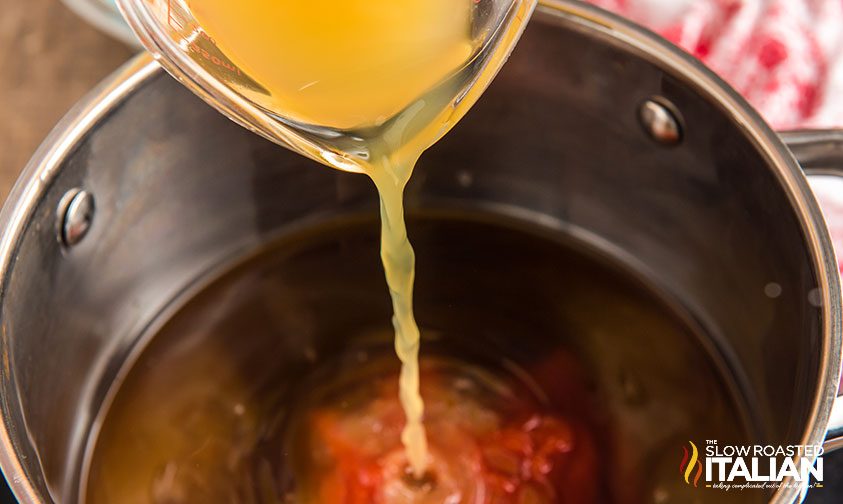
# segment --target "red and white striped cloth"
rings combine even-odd
[[[774,128],[783,129],[818,127],[843,127],[843,0],[588,0],[594,4],[627,17],[659,33],[700,59],[746,97]]]

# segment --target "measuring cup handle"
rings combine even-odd
[[[835,130],[806,130],[785,132],[780,135],[796,158],[809,179],[819,176],[831,176],[843,179],[843,129]],[[816,184],[813,188],[815,196],[824,214],[837,255],[839,272],[843,273],[843,202],[843,190],[822,190]],[[843,448],[843,386],[834,402],[828,424],[828,431],[824,445],[826,452]]]

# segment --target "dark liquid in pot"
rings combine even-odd
[[[172,309],[115,389],[90,455],[85,503],[280,502],[532,502],[757,502],[761,495],[713,493],[686,484],[680,475],[681,447],[689,441],[745,442],[752,438],[738,393],[700,335],[634,275],[578,243],[524,223],[439,214],[410,220],[411,237],[419,250],[416,313],[422,332],[422,392],[429,405],[426,421],[434,464],[427,480],[408,479],[399,437],[403,419],[397,397],[398,363],[393,354],[389,302],[378,261],[378,224],[367,218],[337,220],[284,237],[250,259],[228,269]]]

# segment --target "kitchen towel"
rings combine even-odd
[[[775,129],[843,127],[843,0],[588,0],[593,4],[624,16],[655,31],[698,58],[746,97]]]

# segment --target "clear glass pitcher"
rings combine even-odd
[[[143,44],[170,73],[211,105],[241,125],[269,139],[331,166],[348,171],[360,171],[360,161],[365,161],[369,155],[365,129],[352,131],[328,125],[309,122],[286,115],[280,109],[272,107],[272,93],[250,74],[231,60],[212,37],[208,35],[191,11],[189,0],[117,0],[118,6]],[[448,86],[447,91],[438,95],[443,102],[436,107],[449,113],[443,133],[456,123],[485,89],[512,50],[535,6],[537,0],[473,0],[471,5],[470,32],[471,55],[461,67],[455,70],[436,86]],[[409,120],[400,112],[385,121],[405,122]],[[413,105],[412,99],[402,110],[411,110]]]

